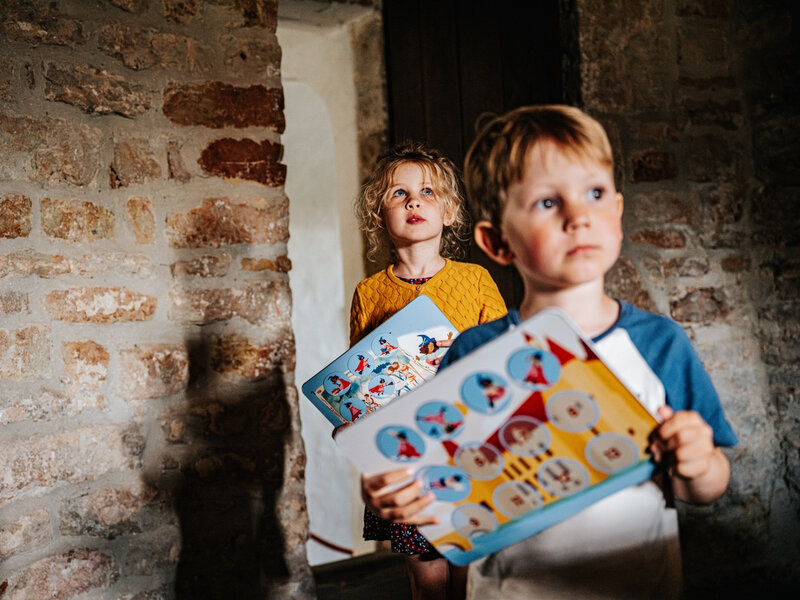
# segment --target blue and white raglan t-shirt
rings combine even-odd
[[[622,490],[594,504],[568,519],[529,538],[469,565],[468,599],[500,598],[507,599],[676,598],[680,595],[681,569],[677,514],[667,503],[656,476],[648,482]],[[695,410],[712,427],[714,441],[717,446],[734,446],[738,441],[723,413],[716,391],[683,329],[670,319],[643,311],[619,300],[620,316],[611,328],[593,340],[597,353],[652,414],[665,403],[675,410]],[[512,309],[504,318],[466,330],[458,337],[442,360],[441,369],[520,323],[519,311]]]

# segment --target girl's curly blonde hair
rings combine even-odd
[[[402,164],[408,162],[421,166],[430,176],[434,194],[441,204],[443,214],[455,216],[451,225],[444,226],[440,250],[441,255],[453,259],[463,255],[463,243],[467,238],[469,222],[465,208],[461,182],[458,175],[458,170],[454,163],[436,150],[418,142],[405,142],[394,147],[379,157],[372,172],[362,187],[355,204],[355,212],[359,222],[359,227],[366,237],[367,243],[367,258],[373,260],[383,247],[389,247],[394,258],[394,251],[385,228],[382,214],[383,206],[390,188],[394,172]]]

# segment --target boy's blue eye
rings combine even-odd
[[[535,204],[536,209],[549,209],[557,207],[557,201],[552,198],[545,198],[538,200]]]
[[[587,194],[588,198],[594,200],[598,200],[602,198],[604,191],[602,188],[593,188],[588,190]]]

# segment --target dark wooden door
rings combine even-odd
[[[464,154],[475,136],[477,120],[484,114],[500,114],[517,106],[558,102],[563,102],[562,53],[560,38],[558,0],[384,0],[383,4],[390,120],[390,140],[394,143],[409,139],[422,140],[439,149],[459,166],[463,165]],[[523,295],[521,283],[513,269],[496,266],[471,244],[467,260],[484,265],[490,270],[509,306],[516,306]]]

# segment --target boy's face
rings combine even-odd
[[[527,291],[553,292],[601,279],[619,257],[622,238],[622,196],[617,194],[610,168],[589,158],[576,159],[566,155],[550,142],[543,142],[531,149],[526,156],[523,177],[509,186],[500,225],[499,252],[486,251],[497,261],[506,264],[513,262],[522,276]]]
[[[389,189],[382,208],[383,221],[389,236],[396,248],[405,247],[414,243],[441,238],[443,226],[452,224],[453,220],[449,215],[443,214],[442,205],[435,194],[429,173],[420,165],[408,161],[399,165],[394,171]]]

